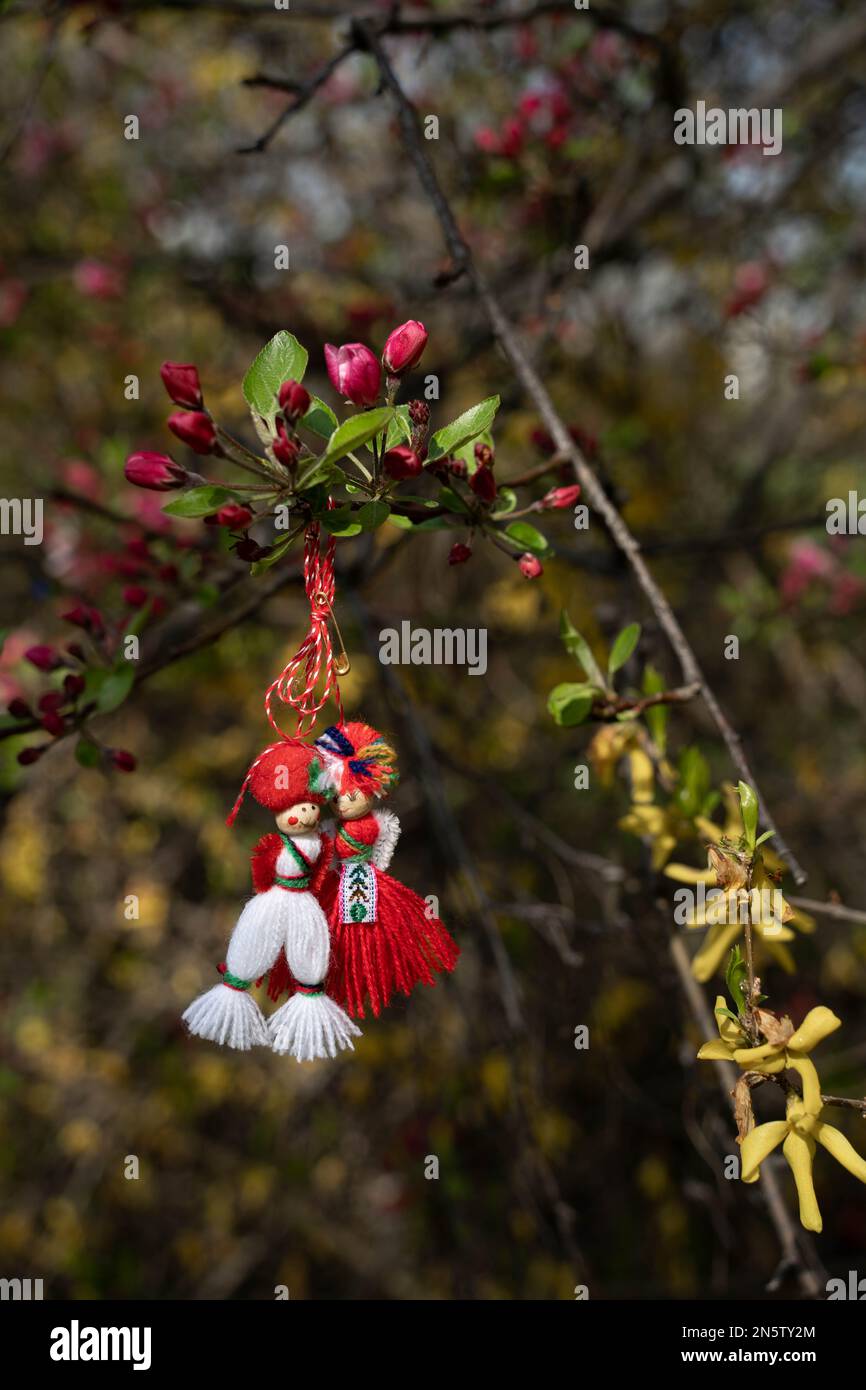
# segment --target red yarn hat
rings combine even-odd
[[[247,790],[259,804],[276,814],[302,801],[308,801],[321,805],[326,801],[325,789],[311,787],[319,766],[314,751],[308,745],[290,740],[284,740],[266,747],[250,766],[238,797],[227,821],[228,825],[232,825]]]

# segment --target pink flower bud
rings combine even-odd
[[[416,452],[407,445],[399,445],[385,452],[382,461],[384,469],[393,479],[398,480],[416,476],[422,472],[423,466],[421,460]]]
[[[543,567],[538,558],[527,552],[522,555],[519,559],[519,567],[523,575],[528,579],[533,579],[539,577],[543,572]]]
[[[115,769],[124,772],[133,772],[137,766],[137,762],[134,756],[129,751],[118,749],[112,749],[110,752],[111,761]]]
[[[483,504],[491,504],[495,499],[497,490],[494,476],[492,470],[488,465],[478,468],[469,480],[470,487]]]
[[[372,406],[378,398],[381,384],[381,366],[371,350],[359,342],[336,347],[330,344],[325,344],[324,353],[329,379],[339,394],[355,405]]]
[[[187,471],[167,455],[154,452],[145,451],[131,454],[127,459],[124,469],[126,480],[139,487],[157,491],[169,490],[186,486],[189,476]]]
[[[64,665],[64,661],[55,649],[47,645],[36,645],[27,649],[24,654],[25,658],[40,671],[48,673]]]
[[[474,446],[474,456],[479,467],[493,467],[494,461],[494,451],[490,445],[479,441]]]
[[[142,608],[147,602],[149,597],[148,592],[144,587],[137,585],[130,585],[123,588],[123,600],[129,607],[136,608]]]
[[[570,486],[558,487],[549,490],[541,500],[539,505],[541,509],[563,509],[571,507],[579,498],[581,491],[580,485],[575,484]]]
[[[32,715],[31,709],[23,698],[19,697],[15,697],[9,703],[7,707],[8,712],[13,718],[20,719],[29,719]]]
[[[455,565],[467,562],[472,557],[472,550],[468,545],[458,542],[453,545],[449,553],[448,560],[449,565]]]
[[[198,454],[205,455],[215,452],[217,447],[216,431],[210,417],[202,411],[182,411],[173,413],[167,420],[168,426],[176,436]]]
[[[303,417],[310,408],[311,400],[310,395],[302,385],[295,380],[291,379],[282,383],[279,389],[278,398],[280,408],[289,419],[293,421]]]
[[[391,332],[386,341],[382,359],[387,372],[392,376],[398,376],[415,366],[421,358],[428,339],[428,334],[423,324],[414,320],[410,320]]]
[[[203,399],[198,372],[195,365],[165,362],[160,369],[162,380],[169,397],[176,404],[194,410],[202,409]]]
[[[253,514],[250,509],[240,504],[232,502],[224,505],[215,513],[205,518],[207,524],[230,527],[236,530],[245,530],[252,520]]]

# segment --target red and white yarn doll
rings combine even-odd
[[[433,986],[436,973],[454,969],[460,949],[438,916],[431,915],[425,901],[386,872],[400,833],[399,818],[387,810],[372,810],[376,802],[386,797],[398,780],[396,754],[381,734],[365,723],[351,722],[328,728],[314,744],[323,766],[321,783],[330,783],[338,819],[333,845],[339,864],[338,872],[328,871],[319,895],[331,926],[331,960],[327,978],[327,994],[354,1017],[365,1017],[365,1001],[377,1017],[396,991],[408,995],[419,981]],[[271,974],[270,993],[276,999],[282,990],[296,988],[294,981],[279,969]]]
[[[321,762],[307,744],[285,739],[266,748],[250,767],[229,821],[233,820],[247,789],[259,804],[275,813],[277,832],[266,834],[253,849],[252,873],[255,896],[246,904],[232,933],[220,984],[198,997],[182,1016],[192,1034],[242,1051],[261,1044],[302,1061],[334,1056],[344,1048],[353,1048],[351,1037],[361,1035],[358,1027],[325,991],[330,952],[328,923],[316,896],[325,877],[333,851],[332,843],[321,835],[317,825],[326,793],[315,785],[321,774]],[[266,1021],[248,989],[279,962],[290,971],[295,984],[291,998]]]

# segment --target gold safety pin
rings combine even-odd
[[[322,603],[327,607],[339,644],[339,654],[335,662],[335,669],[338,675],[343,676],[349,673],[351,669],[351,662],[345,647],[341,632],[330,601],[326,593],[321,589],[314,594],[314,601]]]

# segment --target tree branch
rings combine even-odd
[[[628,561],[636,580],[677,657],[685,684],[698,683],[706,706],[742,779],[756,789],[765,827],[775,832],[777,852],[786,860],[798,885],[806,881],[806,873],[780,834],[742,748],[742,740],[728,720],[706,679],[668,600],[652,576],[641,553],[640,546],[572,438],[499,303],[476,264],[434,170],[419,129],[417,112],[405,93],[383,45],[381,32],[365,21],[356,21],[353,28],[358,44],[367,47],[377,61],[383,84],[394,98],[403,143],[439,221],[454,264],[468,276],[502,350],[537,409],[559,452],[569,460],[585,495],[604,523],[612,540]]]

